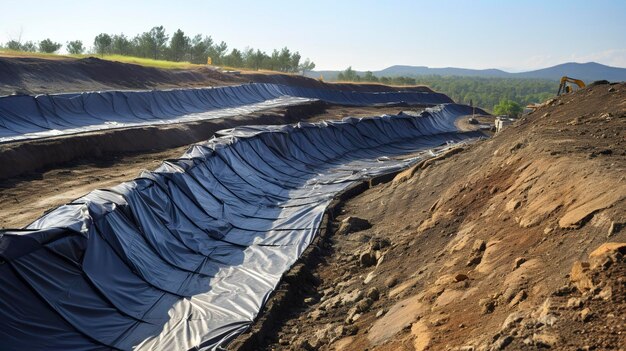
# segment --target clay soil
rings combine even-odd
[[[626,343],[626,84],[593,86],[546,102],[542,107],[490,139],[478,142],[445,159],[424,163],[397,175],[393,181],[374,186],[342,204],[327,236],[313,248],[314,264],[299,268],[303,278],[287,287],[296,293],[286,313],[273,319],[274,328],[256,336],[254,349],[285,350],[625,350]],[[357,218],[367,221],[371,227],[362,224]]]

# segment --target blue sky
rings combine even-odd
[[[374,0],[258,1],[185,1],[81,0],[27,1],[0,0],[0,43],[11,39],[38,40],[48,37],[62,43],[78,38],[91,47],[95,35],[102,32],[134,35],[161,24],[171,33],[180,27],[188,35],[202,33],[240,49],[248,46],[268,51],[285,46],[313,60],[319,69],[344,69],[350,65],[357,70],[378,70],[394,64],[418,65],[434,67],[499,68],[516,71],[539,68],[570,61],[581,62],[595,61],[613,66],[626,67],[626,0],[612,0],[474,1],[448,0],[432,1]]]

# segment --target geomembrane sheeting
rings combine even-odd
[[[283,126],[246,127],[223,131],[221,136],[192,147],[179,159],[166,161],[156,170],[110,189],[94,191],[45,215],[24,229],[0,231],[0,350],[100,350],[109,349],[163,350],[214,349],[225,344],[250,326],[282,276],[296,261],[318,233],[325,210],[335,195],[358,181],[405,168],[426,156],[428,150],[480,136],[477,132],[461,133],[454,125],[455,118],[472,112],[469,106],[446,104],[425,110],[418,117],[405,115],[358,118]]]
[[[0,97],[0,143],[21,140],[116,128],[185,122],[240,115],[274,107],[293,105],[304,101],[319,100],[335,104],[364,106],[397,103],[403,103],[411,105],[433,105],[453,102],[446,95],[433,92],[387,92],[375,93],[306,88],[264,83],[252,83],[244,85],[210,88],[182,89],[155,91],[111,91],[30,96],[26,95],[8,96]]]

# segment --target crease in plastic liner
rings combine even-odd
[[[189,122],[209,119],[229,117],[250,113],[270,108],[283,107],[318,100],[336,104],[349,105],[374,105],[401,104],[430,106],[443,103],[452,103],[451,99],[444,94],[432,92],[402,91],[398,92],[357,92],[297,87],[265,83],[253,83],[244,85],[209,88],[181,89],[154,91],[114,91],[56,94],[31,96],[27,95],[6,96],[0,97],[0,143],[110,129]]]
[[[478,132],[459,132],[453,122],[460,116],[470,114],[472,109],[464,105],[445,104],[424,110],[419,116],[396,115],[281,126],[250,126],[221,131],[218,137],[192,147],[179,159],[166,161],[159,168],[110,189],[97,190],[51,211],[23,229],[0,230],[0,349],[8,351],[29,349],[82,350],[209,350],[222,347],[250,326],[284,274],[296,261],[318,233],[325,210],[335,195],[358,181],[405,168],[450,146],[449,142],[468,142],[483,135]],[[102,96],[89,97],[100,101]]]

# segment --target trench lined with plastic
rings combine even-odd
[[[39,95],[35,96],[21,95],[0,97],[0,143],[22,140],[80,133],[91,131],[152,125],[162,125],[236,116],[277,107],[284,107],[319,100],[334,104],[363,106],[384,104],[433,105],[453,102],[445,95],[440,93],[411,91],[401,92],[355,92],[324,89],[307,88],[265,83],[253,83],[244,85],[209,88],[183,89],[156,91],[113,91]]]
[[[90,350],[164,350],[213,349],[223,346],[250,326],[282,276],[296,261],[318,233],[325,210],[336,194],[359,181],[375,176],[403,169],[438,150],[480,137],[478,132],[459,132],[453,123],[458,117],[472,112],[469,106],[446,104],[424,110],[419,116],[397,115],[282,126],[251,126],[222,131],[217,137],[192,147],[179,159],[166,161],[155,171],[142,173],[138,178],[110,189],[96,190],[48,213],[22,230],[0,231],[0,338],[3,350],[45,349]]]

